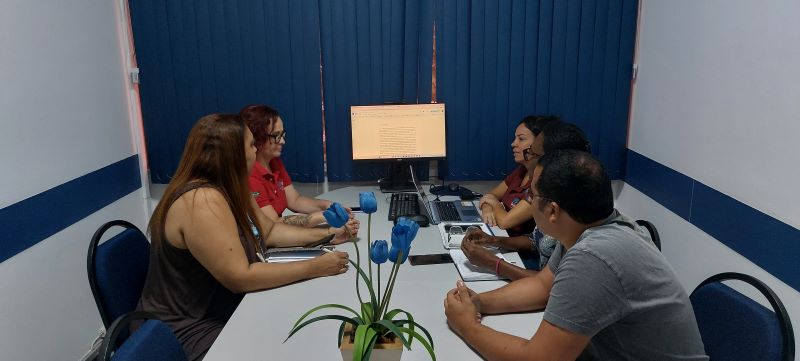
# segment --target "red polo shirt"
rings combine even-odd
[[[523,185],[522,181],[528,170],[523,166],[518,166],[514,171],[505,178],[505,182],[508,188],[507,189],[501,200],[507,211],[509,211],[524,199],[524,194],[529,187],[530,189],[530,180]],[[535,222],[531,217],[531,219],[520,224],[512,227],[506,230],[509,236],[527,235],[531,233],[535,226]]]
[[[271,172],[264,167],[258,162],[254,163],[253,168],[249,177],[249,185],[259,207],[264,207],[270,204],[280,217],[288,205],[285,191],[285,187],[291,185],[291,180],[282,161],[278,158],[273,158],[269,163]]]

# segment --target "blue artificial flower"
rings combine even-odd
[[[392,229],[392,242],[399,241],[404,242],[410,246],[410,244],[416,236],[419,229],[419,224],[409,218],[405,217],[400,217],[395,224]]]
[[[390,261],[397,262],[398,255],[402,249],[403,255],[399,262],[404,263],[410,251],[412,241],[413,241],[416,236],[419,226],[417,223],[410,219],[405,217],[400,217],[395,225],[392,229],[392,234],[391,238],[392,246],[389,252]]]
[[[377,202],[375,196],[373,192],[360,192],[359,195],[359,204],[363,212],[369,214],[373,213],[377,211]]]
[[[389,255],[388,246],[387,242],[384,240],[375,240],[370,248],[370,258],[373,262],[377,264],[381,264],[385,263],[388,259]]]
[[[403,249],[403,254],[402,258],[398,261],[398,257],[401,249],[394,246],[394,244],[393,244],[390,250],[388,255],[390,260],[394,263],[399,263],[401,264],[405,262],[408,256],[408,252],[410,251],[410,247],[409,249]]]
[[[345,225],[349,219],[349,215],[345,209],[338,203],[332,203],[328,209],[323,212],[323,215],[327,222],[330,226],[335,228],[339,228]]]

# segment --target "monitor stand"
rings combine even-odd
[[[386,193],[413,192],[417,192],[411,179],[410,168],[410,162],[402,161],[397,161],[389,163],[387,176],[378,182],[380,187],[381,192]]]

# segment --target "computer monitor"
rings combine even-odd
[[[351,106],[352,152],[352,160],[392,161],[389,166],[389,176],[380,183],[383,191],[414,191],[408,172],[409,161],[446,158],[445,125],[445,104],[438,104],[418,104]]]

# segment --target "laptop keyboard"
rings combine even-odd
[[[450,202],[431,202],[436,207],[439,217],[443,221],[460,221],[461,219],[459,215],[456,207],[454,203]]]
[[[388,219],[390,221],[394,221],[397,217],[406,216],[411,216],[420,214],[420,207],[417,194],[413,193],[393,193],[391,196]]]

